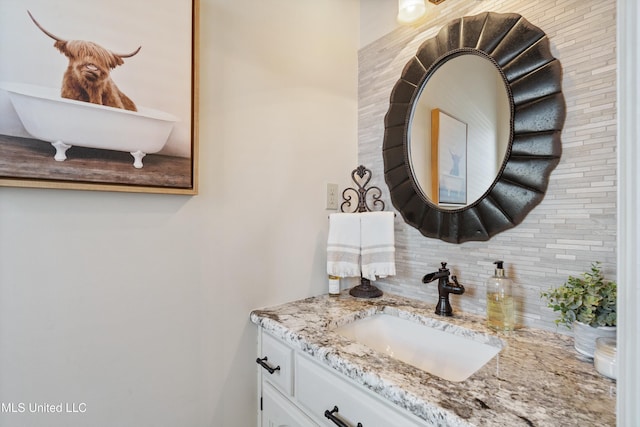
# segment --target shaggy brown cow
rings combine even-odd
[[[63,77],[61,96],[65,98],[134,111],[138,111],[133,101],[120,91],[110,76],[110,70],[124,63],[123,58],[132,57],[140,51],[141,46],[129,54],[116,54],[92,42],[77,40],[66,41],[55,36],[43,28],[35,19],[29,11],[27,11],[30,17],[38,28],[55,41],[54,46],[70,60]]]

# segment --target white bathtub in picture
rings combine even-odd
[[[13,106],[27,132],[35,138],[51,143],[56,149],[55,160],[62,161],[66,159],[66,150],[73,146],[129,152],[134,158],[133,167],[143,168],[142,158],[147,154],[158,152],[165,146],[177,118],[167,113],[139,106],[137,112],[62,98],[59,89],[19,83],[1,83],[0,88],[6,90]]]

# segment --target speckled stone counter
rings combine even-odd
[[[523,328],[509,334],[497,334],[484,327],[484,318],[457,312],[449,319],[433,314],[435,305],[387,294],[381,298],[370,300],[356,299],[344,293],[337,297],[320,296],[253,311],[250,320],[285,342],[431,424],[441,426],[615,426],[615,382],[600,375],[590,361],[579,358],[573,347],[572,338],[547,331]],[[361,344],[351,342],[334,332],[338,326],[380,312],[384,312],[442,329],[454,329],[458,333],[470,330],[486,335],[487,340],[502,339],[503,350],[482,368],[462,382],[446,381],[419,369],[375,351]]]

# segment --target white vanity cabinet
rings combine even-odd
[[[359,385],[300,351],[295,350],[282,341],[260,329],[257,361],[263,362],[259,367],[259,387],[261,407],[258,418],[260,427],[304,427],[311,426],[334,427],[425,427],[427,423]],[[335,421],[325,417],[327,412]]]

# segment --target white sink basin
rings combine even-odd
[[[433,325],[429,326],[388,314],[380,313],[336,328],[338,334],[350,340],[367,346],[446,380],[458,382],[466,379],[492,359],[502,349],[502,342],[498,338],[461,328],[445,322],[433,321]]]

